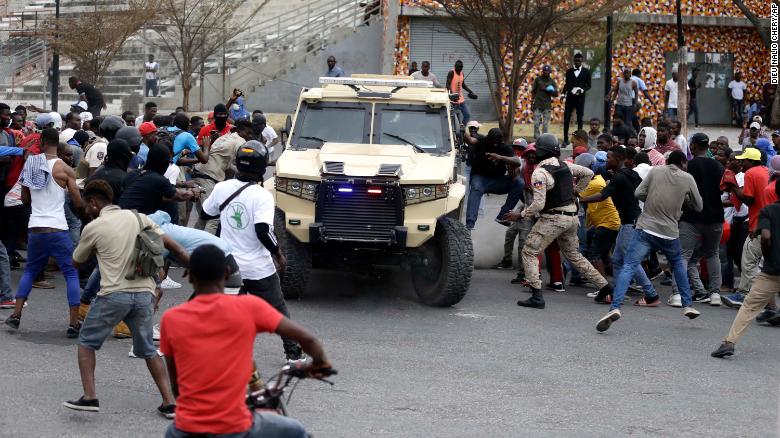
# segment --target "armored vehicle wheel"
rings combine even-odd
[[[282,290],[283,294],[286,299],[297,299],[302,296],[307,286],[312,265],[311,258],[311,254],[308,246],[300,242],[287,232],[285,226],[286,221],[284,212],[276,208],[274,223],[274,230],[278,240],[279,246],[288,261],[285,270],[280,273]]]
[[[412,280],[417,294],[421,301],[428,305],[442,307],[452,306],[460,301],[465,295],[469,287],[474,264],[474,254],[470,233],[461,222],[449,217],[444,217],[439,219],[434,237],[427,242],[421,249],[421,263],[415,264],[412,268]]]

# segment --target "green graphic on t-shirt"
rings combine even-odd
[[[227,218],[230,226],[234,229],[240,230],[246,228],[248,224],[248,216],[246,207],[241,202],[236,202],[230,204],[228,208],[229,213]]]

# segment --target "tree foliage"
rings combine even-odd
[[[98,0],[91,0],[89,11],[56,19],[52,16],[44,22],[41,33],[50,45],[62,55],[72,61],[75,66],[75,74],[84,81],[99,84],[127,40],[136,33],[148,22],[154,18],[156,2],[149,0],[129,0],[124,4],[111,7],[102,2],[98,5]]]
[[[240,18],[236,12],[246,2],[242,0],[160,0],[157,7],[161,11],[160,22],[152,28],[159,36],[155,44],[171,56],[179,74],[183,91],[182,107],[189,111],[189,94],[194,85],[193,77],[200,67],[202,62],[213,55],[233,38],[246,30],[246,26],[268,2],[268,0],[261,1]]]
[[[526,78],[539,62],[554,50],[571,43],[587,28],[607,16],[629,5],[632,0],[439,0],[435,3],[426,3],[423,7],[429,14],[450,17],[448,27],[469,42],[488,74],[492,100],[499,118],[499,125],[506,139],[512,136],[518,93]],[[502,88],[507,90],[505,100],[509,103],[504,111]]]

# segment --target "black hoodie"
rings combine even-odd
[[[117,204],[123,190],[124,181],[127,175],[127,168],[132,157],[132,153],[129,146],[124,140],[118,139],[114,139],[107,145],[107,156],[103,165],[99,167],[93,175],[87,179],[87,183],[96,180],[102,180],[107,182],[111,187],[113,191],[113,203]]]
[[[615,172],[606,187],[602,190],[601,194],[606,198],[611,198],[620,217],[622,225],[631,224],[635,223],[641,212],[638,202],[635,196],[635,190],[642,181],[641,177],[633,170],[624,167]]]

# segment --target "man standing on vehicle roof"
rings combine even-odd
[[[463,72],[463,63],[461,60],[457,60],[454,65],[454,69],[449,72],[446,79],[446,87],[449,93],[456,94],[458,95],[457,99],[452,103],[452,110],[461,110],[462,116],[461,123],[465,125],[470,121],[470,112],[468,107],[465,102],[465,98],[463,94],[463,90],[467,91],[469,99],[477,99],[477,95],[465,84],[465,78]]]
[[[533,217],[539,214],[539,218],[526,239],[522,252],[522,262],[527,281],[531,288],[531,299],[516,302],[520,306],[541,309],[545,309],[545,302],[543,298],[537,256],[556,239],[561,251],[582,277],[598,287],[600,293],[611,294],[612,289],[608,282],[578,250],[579,243],[577,233],[579,225],[578,209],[575,203],[575,193],[585,189],[594,175],[589,168],[560,161],[560,147],[556,137],[549,133],[540,135],[536,142],[536,160],[538,164],[531,177],[533,189],[533,202],[521,212],[510,212],[503,218],[510,221]],[[573,184],[577,177],[577,185]]]

